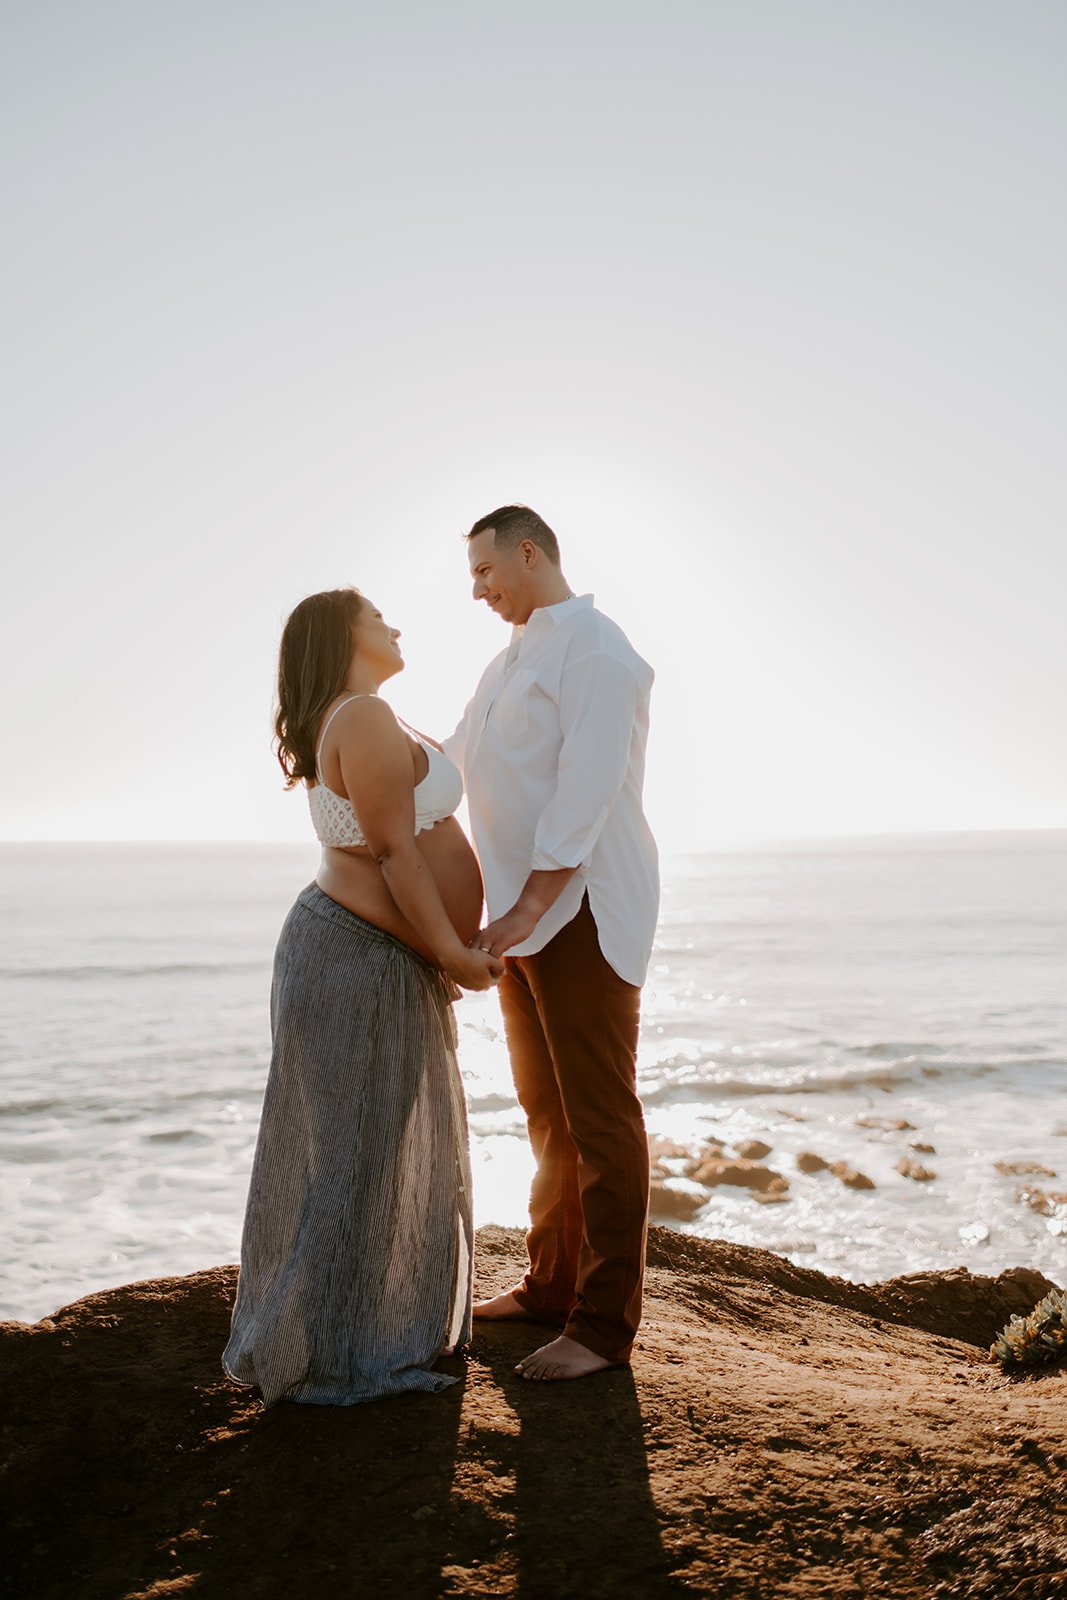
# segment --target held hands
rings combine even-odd
[[[502,956],[509,949],[529,938],[540,917],[524,908],[517,903],[501,917],[490,923],[476,935],[472,943],[473,948],[489,951],[496,957]]]
[[[530,937],[544,913],[553,905],[574,874],[576,869],[564,868],[549,870],[538,870],[531,873],[517,901],[504,915],[492,921],[473,938],[470,949],[498,958]]]
[[[472,947],[460,950],[449,963],[446,969],[452,980],[465,989],[477,991],[486,990],[499,982],[504,973],[504,963],[485,949]]]

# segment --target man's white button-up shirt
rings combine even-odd
[[[625,981],[640,986],[646,975],[658,913],[659,883],[656,845],[641,808],[652,671],[615,623],[595,609],[591,594],[534,610],[525,626],[513,628],[511,645],[488,665],[456,731],[442,746],[464,775],[474,842],[484,877],[489,920],[499,918],[515,903],[531,871],[576,868],[576,874],[527,940],[506,952],[511,956],[534,955],[576,915],[587,891],[604,958]]]

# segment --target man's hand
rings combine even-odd
[[[574,875],[575,868],[540,870],[531,873],[518,899],[508,912],[488,925],[471,942],[472,947],[489,951],[496,956],[501,956],[509,949],[525,941],[532,933],[543,915],[554,903]]]
[[[539,918],[517,904],[503,916],[490,923],[476,935],[471,948],[489,950],[493,956],[503,956],[507,950],[529,938]]]

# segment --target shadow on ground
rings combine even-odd
[[[1067,1492],[1067,1456],[1062,1421],[1067,1369],[1012,1383],[988,1363],[982,1345],[997,1320],[1035,1303],[1048,1284],[1022,1269],[990,1280],[954,1272],[863,1287],[797,1269],[777,1256],[655,1230],[650,1239],[648,1297],[634,1367],[563,1385],[526,1384],[512,1370],[547,1333],[535,1325],[482,1325],[452,1389],[342,1409],[283,1405],[266,1412],[219,1370],[237,1275],[232,1267],[92,1295],[39,1324],[0,1327],[5,1544],[0,1593],[17,1600],[345,1600],[359,1596],[430,1600],[450,1596],[662,1600],[689,1594],[736,1600],[1041,1600],[1067,1595],[1067,1535],[1059,1509]],[[481,1293],[498,1292],[522,1270],[522,1234],[486,1228],[477,1235]]]

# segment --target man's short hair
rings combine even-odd
[[[525,540],[529,540],[543,550],[554,564],[560,566],[561,559],[558,541],[553,531],[541,517],[529,507],[522,505],[510,505],[501,507],[477,521],[466,536],[468,542],[483,532],[494,529],[494,547],[512,549]]]

